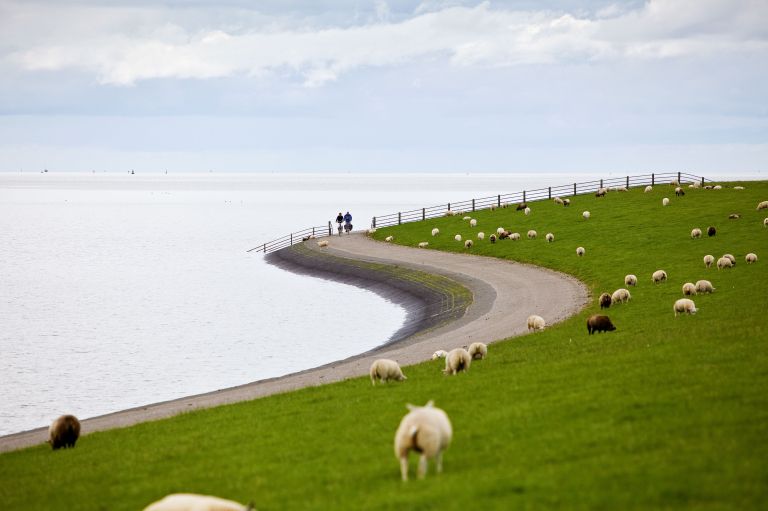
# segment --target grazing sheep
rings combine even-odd
[[[694,182],[688,186],[690,188],[697,189],[701,187],[701,184],[698,182]]]
[[[691,232],[691,238],[696,239],[700,238],[702,234],[702,233],[701,229],[697,228],[694,228]]]
[[[675,192],[676,196],[681,197],[679,196],[684,196],[685,194],[684,190],[680,187],[676,187],[675,190]]]
[[[553,200],[555,204],[562,205],[564,204],[564,201],[559,197],[555,197]]]
[[[570,206],[570,204],[571,200],[567,198],[565,199],[563,199],[563,206],[566,207]]]
[[[695,289],[697,293],[705,294],[706,293],[712,293],[716,289],[712,285],[710,281],[706,280],[698,280],[695,285]]]
[[[527,233],[528,240],[529,239],[535,239],[537,236],[537,231],[533,230],[529,230]]]
[[[733,189],[736,190],[743,190],[746,188],[742,186],[734,186]]]
[[[530,215],[531,211],[532,210],[528,207],[526,207],[524,211],[525,216],[526,215]]]
[[[438,350],[434,352],[432,356],[432,360],[435,360],[439,358],[444,358],[446,357],[448,353],[444,350]]]
[[[621,192],[628,192],[628,188],[625,186],[619,186],[621,187],[616,187],[616,191]]]
[[[465,248],[467,249],[471,249],[473,245],[473,241],[469,239],[467,239],[464,243]]]
[[[509,207],[509,203],[507,202],[502,202],[500,206],[503,210],[504,209]]]
[[[763,223],[764,227],[768,227],[768,217],[766,217],[763,221]]]
[[[716,185],[711,189],[716,190],[721,190],[722,188],[722,186],[720,185]]]
[[[508,238],[510,234],[508,231],[504,231],[498,235],[500,240]]]
[[[707,268],[711,267],[712,265],[715,261],[714,256],[710,255],[705,255],[703,259],[704,263]]]
[[[79,437],[81,425],[78,419],[72,415],[62,415],[52,422],[49,428],[49,437],[47,441],[51,446],[54,451],[60,448],[74,448]]]
[[[653,188],[651,185],[645,186],[644,193],[647,193],[652,192]]]
[[[577,256],[581,257],[585,255],[585,251],[584,247],[580,247],[582,246],[578,247],[577,246],[576,252]]]
[[[608,191],[607,188],[599,188],[595,194],[596,197],[604,197]]]
[[[495,234],[492,234],[489,239],[492,244],[495,243],[497,238]]]
[[[454,237],[454,238],[456,241],[461,242],[462,240],[462,236],[460,234],[456,234]]]
[[[460,372],[468,370],[471,363],[471,358],[468,352],[463,348],[455,348],[448,353],[446,357],[446,365],[444,371],[445,374],[450,375],[455,375]]]
[[[373,234],[378,230],[375,228],[370,228],[365,232],[368,234]]]
[[[761,201],[757,206],[756,210],[768,209],[768,201]]]
[[[587,220],[589,219],[591,215],[589,211],[584,211],[582,214],[583,218]]]
[[[518,204],[516,208],[516,211],[523,211],[528,207],[526,203],[524,202],[519,204]]]
[[[589,317],[587,321],[587,328],[590,335],[596,332],[601,333],[599,332],[615,331],[616,327],[612,323],[608,316],[595,314]]]
[[[369,372],[372,385],[375,385],[377,379],[383,382],[387,382],[390,380],[402,381],[408,378],[403,374],[399,365],[396,361],[389,359],[377,359],[372,364]]]
[[[433,228],[431,232],[431,234],[434,238],[434,236],[438,236],[440,232],[438,228]]]
[[[521,239],[521,237],[520,233],[515,232],[515,233],[508,234],[509,239],[510,239],[513,241],[517,241]]]
[[[637,277],[633,274],[628,274],[627,276],[626,274],[624,281],[625,285],[630,286],[636,286],[637,284]]]
[[[707,185],[703,187],[705,188],[703,189],[708,190],[712,190],[714,187],[711,185]]]
[[[403,481],[408,481],[408,457],[410,450],[420,453],[417,475],[421,479],[426,475],[428,459],[435,459],[437,473],[442,473],[442,452],[449,447],[452,437],[452,427],[449,419],[444,411],[433,406],[433,401],[429,401],[423,408],[409,404],[407,406],[409,413],[404,416],[400,423],[395,435],[394,442],[395,455],[400,461],[401,476]]]
[[[446,210],[445,216],[451,217],[456,215],[456,212],[449,210],[447,212]]]
[[[695,314],[697,311],[695,304],[691,299],[683,298],[677,300],[674,304],[673,309],[676,318],[680,314],[684,313],[691,314]]]
[[[741,215],[737,213],[731,213],[728,218],[731,219],[740,219]]]
[[[540,316],[536,315],[532,315],[527,318],[527,327],[529,331],[531,330],[535,331],[542,330],[546,327],[546,323],[544,319]]]
[[[710,237],[712,237],[716,235],[716,228],[713,226],[709,226],[707,229],[707,235]]]
[[[464,221],[469,220],[471,220],[471,217],[470,216],[467,216],[463,217],[463,219]]]
[[[323,241],[318,241],[317,244],[320,248],[324,248],[329,246],[329,242],[326,240],[321,240]],[[392,241],[388,239],[387,241]],[[391,236],[390,237],[391,239]]]
[[[478,232],[477,234],[477,238],[480,240],[484,240],[485,236],[485,233],[483,232]]]
[[[662,205],[664,206],[668,206],[670,202],[670,200],[666,197],[662,199]]]
[[[745,257],[746,262],[749,264],[756,262],[757,262],[758,259],[756,254],[754,253],[748,253]]]
[[[734,267],[736,264],[736,260],[734,256],[731,254],[727,253],[723,255],[723,257],[729,259]]]
[[[620,288],[615,290],[611,297],[612,304],[619,303],[625,303],[627,302],[632,298],[628,290],[624,288]]]
[[[610,307],[612,302],[611,295],[608,293],[603,292],[599,297],[599,301],[600,307],[601,309]]]
[[[554,240],[554,234],[552,233],[547,233],[545,237],[547,242],[553,242]]]
[[[427,248],[429,244],[429,242],[423,241],[424,242],[419,242],[418,245],[419,248]]]
[[[679,181],[675,179],[669,182],[670,186],[678,187],[679,185]]]
[[[252,504],[245,506],[236,502],[212,496],[194,494],[179,493],[168,495],[162,499],[151,504],[144,509],[144,511],[251,511],[254,509]]]
[[[470,227],[476,227],[477,225],[477,220],[475,219],[471,219],[469,223],[470,225]]]
[[[470,356],[471,356],[473,360],[477,360],[484,359],[487,355],[488,350],[486,344],[479,342],[475,342],[469,345],[468,352]]]
[[[690,296],[695,295],[697,294],[696,287],[693,283],[687,282],[682,287],[682,293],[686,296]]]
[[[732,262],[729,258],[725,257],[722,257],[717,260],[717,266],[718,270],[725,268],[730,268],[734,267]]]
[[[655,284],[656,283],[662,282],[667,280],[667,273],[663,270],[656,270],[652,275],[652,280]]]
[[[505,232],[505,229],[502,227],[498,227],[496,231],[498,235],[500,235]]]
[[[394,240],[394,236],[392,235],[385,237],[385,242],[392,242]]]

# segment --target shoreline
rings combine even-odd
[[[297,245],[267,261],[290,271],[343,282],[366,288],[405,306],[408,315],[404,326],[377,348],[311,369],[214,391],[132,408],[82,420],[83,435],[174,416],[184,412],[244,401],[366,375],[372,361],[386,355],[404,366],[429,360],[433,352],[479,341],[489,344],[527,331],[524,318],[535,312],[544,315],[550,325],[561,321],[580,311],[590,297],[586,286],[573,277],[547,269],[486,257],[411,248],[373,241],[360,233],[329,239],[329,249],[319,249],[314,240]],[[42,427],[0,437],[0,453],[46,442],[48,427]],[[420,273],[439,277],[447,289],[466,288],[473,296],[465,306],[446,300],[447,293],[437,291],[412,277]]]

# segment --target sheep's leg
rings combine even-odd
[[[427,470],[427,459],[425,454],[421,454],[419,461],[418,471],[418,475],[419,479],[423,479],[425,477]]]
[[[408,459],[407,455],[400,458],[400,460],[401,476],[403,481],[407,481],[408,479]]]
[[[438,473],[442,473],[442,452],[438,452],[436,456],[436,472]]]

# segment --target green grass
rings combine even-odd
[[[619,330],[588,337],[585,316],[598,311],[594,298],[584,312],[544,332],[492,345],[487,359],[457,377],[443,377],[440,360],[406,368],[407,382],[374,387],[362,378],[82,437],[76,449],[52,452],[45,445],[0,455],[0,501],[2,509],[138,509],[172,491],[193,491],[256,503],[258,510],[323,509],[760,509],[768,499],[768,231],[761,222],[768,213],[755,211],[756,203],[768,199],[768,182],[746,182],[747,190],[690,190],[678,200],[668,186],[657,186],[653,193],[611,193],[603,199],[578,195],[569,209],[548,202],[532,203],[529,218],[512,209],[476,212],[477,230],[455,216],[378,230],[376,237],[394,235],[396,242],[412,245],[427,239],[431,249],[465,251],[452,235],[473,236],[480,229],[489,234],[499,226],[525,234],[530,227],[538,230],[540,239],[476,244],[471,252],[530,262],[572,273],[586,283],[594,295],[622,287],[625,273],[636,273],[640,282],[630,303],[607,310]],[[430,398],[447,411],[455,428],[454,442],[444,457],[445,473],[402,484],[391,442],[406,402],[423,403]],[[708,278],[718,290],[713,295],[695,297],[699,314],[674,319],[672,305],[684,282]],[[701,257],[732,252],[739,260],[733,270],[705,269]],[[691,228],[717,225],[715,238],[689,239]],[[669,282],[654,286],[649,275],[660,267],[669,273]],[[745,265],[743,256],[752,250],[761,258],[756,265]],[[542,237],[551,230],[557,239],[550,245]],[[582,259],[574,254],[579,244],[588,250]],[[443,234],[433,239],[428,233],[436,225]],[[669,208],[660,206],[663,195],[673,199]],[[586,208],[593,213],[589,222],[580,217]],[[741,212],[741,220],[727,220],[731,212]]]

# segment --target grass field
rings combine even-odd
[[[5,509],[86,509],[135,510],[170,492],[189,491],[254,502],[259,510],[308,509],[761,509],[768,500],[768,229],[761,224],[768,211],[754,211],[757,202],[768,199],[768,182],[746,182],[746,190],[690,190],[680,199],[665,184],[647,195],[637,189],[600,198],[578,195],[567,209],[548,202],[531,203],[532,214],[527,217],[511,208],[471,213],[479,221],[476,230],[456,216],[378,230],[377,239],[393,234],[396,242],[414,246],[420,241],[430,241],[430,249],[466,251],[453,234],[474,238],[478,230],[490,235],[499,225],[524,235],[531,227],[539,232],[538,240],[475,243],[474,253],[535,263],[575,275],[588,285],[594,295],[622,287],[624,274],[633,273],[640,279],[630,302],[607,310],[618,331],[588,336],[584,318],[599,310],[596,301],[580,314],[543,332],[492,345],[487,360],[473,364],[468,373],[444,378],[440,360],[406,368],[407,382],[373,387],[366,377],[185,415],[176,418],[85,436],[75,449],[53,452],[45,445],[0,455],[0,508]],[[454,425],[454,442],[444,457],[444,474],[402,484],[391,441],[407,402],[422,404],[430,399],[446,410]],[[684,282],[709,278],[716,288],[715,294],[693,297],[700,310],[697,315],[674,318],[672,308]],[[730,270],[705,269],[703,255],[735,254],[738,265]],[[717,237],[691,240],[690,229],[717,226]],[[666,269],[669,281],[653,286],[651,272]],[[744,263],[745,253],[756,252],[761,259],[751,266]],[[574,254],[579,244],[587,249],[583,259]],[[554,244],[543,240],[546,232],[555,233]],[[741,212],[741,220],[727,220],[732,212]],[[582,220],[581,211],[591,210],[591,220]],[[671,206],[661,207],[663,196],[671,197]],[[440,227],[441,236],[430,237],[431,228]]]

